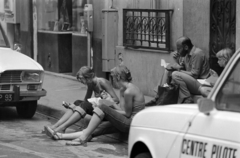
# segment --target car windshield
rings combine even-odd
[[[2,26],[0,24],[0,47],[8,47],[8,42],[7,42],[5,34],[4,34]]]

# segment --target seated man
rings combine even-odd
[[[167,65],[162,81],[161,80],[162,85],[160,83],[160,81],[158,86],[162,86],[166,86],[165,83],[174,83],[179,85],[179,92],[178,103],[193,103],[193,98],[192,100],[191,94],[196,95],[202,95],[198,88],[202,85],[195,79],[205,79],[210,76],[210,69],[208,59],[206,55],[201,49],[197,48],[192,44],[191,40],[187,37],[181,37],[176,41],[177,50],[178,51],[174,52],[173,57],[176,62],[176,63]],[[154,105],[155,101],[153,100],[149,102],[144,106],[150,106]]]
[[[176,60],[177,64],[173,66],[169,65],[166,69],[173,70],[171,77],[172,77],[172,82],[178,84],[179,84],[179,96],[178,103],[193,103],[193,101],[191,97],[191,94],[198,95],[200,95],[199,90],[200,84],[191,84],[197,82],[192,82],[192,80],[201,79],[205,79],[210,76],[210,70],[208,58],[204,52],[200,49],[194,46],[191,41],[188,37],[181,37],[177,40],[176,44],[177,48],[177,52],[175,52],[173,56]]]

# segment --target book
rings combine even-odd
[[[99,96],[98,98],[92,98],[86,99],[91,103],[92,103],[94,107],[96,107],[100,104],[103,104],[107,106],[111,106],[115,104],[114,102],[109,100],[103,99],[102,100]]]
[[[163,59],[161,59],[161,67],[162,65],[165,69],[167,67],[169,63],[165,63],[167,62]]]
[[[197,79],[197,80],[201,85],[212,86],[210,82],[209,82],[205,79]]]

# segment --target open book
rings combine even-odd
[[[103,99],[102,100],[99,96],[98,98],[90,98],[87,100],[95,106],[98,106],[100,103],[106,105],[107,106],[111,106],[115,104],[114,102],[109,100]]]
[[[161,67],[162,65],[165,69],[167,67],[169,63],[165,63],[167,62],[163,59],[161,59]]]
[[[199,82],[203,85],[210,86],[214,86],[214,85],[216,82],[218,78],[217,76],[212,76],[214,75],[210,76],[209,78],[205,79],[197,79],[198,81]]]
[[[211,85],[208,81],[207,83],[207,79],[197,79],[198,82],[202,85],[211,86]]]

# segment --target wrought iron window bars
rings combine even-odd
[[[123,9],[123,45],[127,47],[140,48],[154,49],[165,50],[170,50],[170,13],[174,10],[166,10],[146,9]]]

